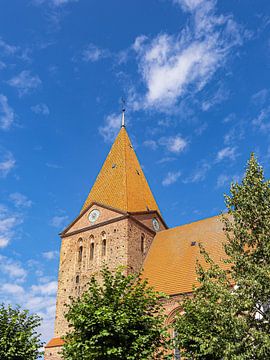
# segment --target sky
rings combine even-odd
[[[58,233],[77,216],[120,127],[121,117],[121,98],[126,99],[126,113],[127,129],[141,164],[167,224],[172,227],[218,214],[224,210],[224,193],[229,193],[230,181],[241,181],[250,152],[254,151],[265,170],[266,177],[270,176],[269,162],[270,158],[269,132],[270,128],[270,0],[219,0],[114,0],[1,0],[0,5],[0,301],[20,304],[43,316],[41,331],[44,342],[52,337],[55,308],[60,241]]]

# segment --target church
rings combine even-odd
[[[111,271],[121,265],[125,267],[127,272],[143,270],[143,275],[154,289],[167,294],[170,298],[164,301],[168,324],[172,322],[176,313],[180,308],[179,304],[183,295],[191,294],[197,283],[196,276],[196,261],[200,256],[198,243],[202,243],[215,262],[219,262],[224,254],[222,244],[226,238],[223,232],[223,226],[218,216],[205,219],[172,228],[168,228],[141,167],[125,127],[125,114],[123,110],[122,117],[122,126],[79,214],[69,226],[60,233],[62,241],[60,255],[54,336],[45,347],[45,360],[61,360],[59,353],[63,344],[62,337],[69,328],[64,316],[70,296],[77,297],[84,291],[92,275],[98,276],[100,270],[105,262]]]

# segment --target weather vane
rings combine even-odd
[[[121,98],[122,104],[122,127],[125,127],[125,108],[126,102],[124,98],[123,97]]]

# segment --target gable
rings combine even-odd
[[[63,231],[61,235],[65,235],[66,236],[69,234],[82,229],[95,225],[95,226],[103,223],[120,217],[125,215],[125,213],[102,205],[97,203],[91,203],[93,204],[89,206],[91,207],[86,208],[84,212],[78,217]],[[89,215],[94,211],[98,211],[99,215],[97,219],[96,220],[91,222],[89,219]]]
[[[153,226],[153,219],[157,219],[160,227],[160,230],[158,231],[162,231],[168,228],[166,224],[163,219],[157,211],[152,211],[148,212],[131,212],[130,215],[135,219],[153,231],[155,231],[154,227]]]

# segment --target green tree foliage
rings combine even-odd
[[[182,354],[188,358],[214,360],[239,360],[250,359],[263,360],[270,359],[270,214],[270,182],[265,180],[262,167],[258,163],[253,153],[247,165],[245,176],[240,184],[233,183],[230,190],[231,194],[225,197],[228,214],[223,215],[222,219],[227,239],[224,247],[227,258],[224,262],[222,268],[213,262],[203,248],[200,249],[208,266],[197,264],[197,270],[200,286],[195,290],[193,298],[186,298],[182,305],[185,314],[177,318],[176,325],[178,336],[178,345],[182,349]]]
[[[160,294],[156,292],[137,274],[124,275],[120,268],[113,274],[105,267],[102,271],[102,285],[92,276],[88,290],[70,304],[66,316],[70,326],[70,333],[65,336],[65,344],[63,348],[64,359],[71,360],[79,359],[84,360],[112,360],[116,359],[135,360],[152,359],[154,354],[158,360],[170,358],[164,354],[169,347],[168,335],[164,323],[165,319],[162,306],[159,300]]]
[[[0,304],[0,360],[34,360],[41,357],[39,350],[43,345],[40,340],[40,333],[39,335],[36,330],[42,320],[36,315],[31,315],[27,310],[23,310],[18,307],[13,308],[9,305]]]

